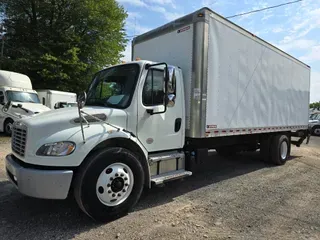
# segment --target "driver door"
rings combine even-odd
[[[164,104],[164,88],[165,84],[164,77],[164,70],[159,68],[149,68],[142,76],[143,81],[141,81],[139,86],[138,111],[138,115],[137,134],[140,141],[145,147],[148,152],[152,152],[175,149],[179,149],[183,147],[184,129],[182,125],[182,119],[183,111],[181,103],[181,96],[177,95],[175,103],[172,107],[167,107],[165,113],[160,113],[165,109]],[[180,89],[180,84],[177,82],[175,88]],[[150,109],[154,109],[154,113],[150,115]],[[174,88],[174,94],[178,93]]]

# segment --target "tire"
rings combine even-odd
[[[316,126],[312,128],[312,134],[316,136],[320,136],[320,126]]]
[[[271,149],[270,148],[271,161],[276,165],[284,165],[286,162],[290,154],[290,142],[289,138],[285,135],[277,135],[272,138]]]
[[[103,222],[113,220],[126,214],[138,201],[142,193],[144,185],[144,172],[141,164],[138,158],[131,152],[123,148],[115,147],[103,149],[88,157],[85,163],[80,168],[75,178],[74,185],[74,196],[79,206],[85,213],[96,221]]]
[[[13,120],[9,118],[10,119],[6,119],[4,123],[4,131],[5,135],[10,136],[12,135],[12,126],[14,121]]]

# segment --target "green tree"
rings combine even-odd
[[[14,71],[26,74],[32,79],[34,88],[45,88],[75,91],[85,90],[95,72],[109,65],[118,63],[126,43],[124,25],[127,15],[123,7],[118,4],[116,0],[1,0],[0,9],[2,16],[2,21],[5,28],[5,39],[4,57],[2,61],[2,69]]]
[[[315,108],[320,109],[320,100],[319,102],[315,102],[310,104],[309,107],[313,109],[317,109]]]

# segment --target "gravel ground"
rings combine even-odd
[[[247,239],[301,239],[320,240],[320,138],[312,138],[310,145],[304,145],[300,148],[293,147],[291,160],[284,166],[278,167],[271,166],[261,162],[257,153],[238,155],[229,159],[220,158],[213,153],[209,161],[191,177],[182,181],[171,182],[162,188],[155,188],[145,192],[140,201],[133,211],[126,216],[110,223],[101,225],[93,222],[80,211],[73,200],[57,201],[33,199],[21,195],[16,190],[6,179],[4,172],[3,158],[10,150],[10,139],[0,136],[0,239],[7,239],[118,239]]]

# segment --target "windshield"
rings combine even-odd
[[[128,64],[126,65],[122,65],[110,68],[102,71],[97,74],[92,82],[88,91],[86,105],[104,106],[108,107],[121,108],[125,108],[129,106],[131,101],[139,74],[140,68],[138,64]]]
[[[320,114],[316,113],[310,115],[310,120],[320,120]]]
[[[40,103],[40,101],[37,94],[35,93],[24,92],[14,91],[6,91],[8,101],[19,102],[39,103]]]

